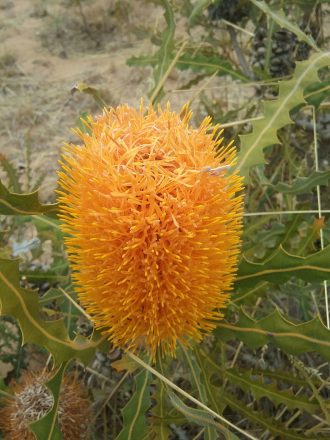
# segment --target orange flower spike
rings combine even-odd
[[[186,105],[180,115],[170,111],[169,104],[164,111],[159,106],[156,112],[150,105],[146,113],[142,104],[139,110],[122,105],[108,110],[95,120],[89,119],[90,134],[76,131],[84,145],[66,145],[61,163],[62,169],[59,173],[59,199],[63,231],[71,234],[65,240],[80,301],[100,329],[107,334],[115,346],[133,349],[145,346],[153,358],[158,348],[164,354],[174,355],[177,341],[187,344],[191,340],[200,341],[205,333],[210,332],[223,315],[219,309],[226,307],[235,274],[242,224],[242,195],[237,195],[242,189],[242,180],[233,170],[236,158],[236,149],[230,144],[222,149],[218,125],[212,128],[210,118],[206,118],[197,130],[190,126],[191,113]]]

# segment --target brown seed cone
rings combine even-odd
[[[48,373],[40,373],[24,372],[18,382],[14,381],[10,387],[13,394],[13,398],[6,398],[1,401],[2,407],[0,411],[0,426],[5,440],[34,440],[35,436],[29,428],[28,424],[39,419],[43,416],[51,409],[54,400],[45,385],[50,376]],[[59,424],[64,440],[87,440],[90,434],[89,425],[92,416],[91,407],[91,403],[88,398],[87,393],[82,384],[70,375],[66,375],[63,380],[61,388],[58,414]]]

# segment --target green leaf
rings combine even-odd
[[[34,283],[36,283],[42,281],[48,281],[52,283],[59,282],[64,283],[68,281],[69,279],[69,274],[65,275],[58,274],[56,270],[41,271],[43,270],[34,270],[32,271],[26,270],[21,272],[22,276],[25,276],[29,282]]]
[[[202,70],[206,73],[211,74],[217,72],[217,76],[228,75],[234,78],[244,82],[248,81],[248,78],[241,72],[236,69],[234,69],[232,65],[227,59],[220,57],[215,54],[209,55],[201,53],[196,54],[187,52],[179,58],[179,59],[176,65],[179,69],[184,70],[189,68],[194,71],[198,71]]]
[[[191,372],[191,382],[194,388],[196,388],[198,392],[198,397],[201,402],[207,405],[208,403],[208,395],[203,381],[201,375],[201,370],[199,365],[192,351],[190,350],[186,350],[185,347],[181,346],[181,349],[184,355]],[[206,426],[204,437],[205,440],[217,440],[217,435],[216,430],[211,426]]]
[[[250,0],[253,4],[261,10],[267,15],[276,23],[281,27],[285,28],[293,33],[297,36],[300,41],[303,41],[313,48],[314,50],[319,51],[319,49],[316,44],[312,37],[305,34],[299,27],[294,24],[288,19],[286,14],[281,10],[276,10],[267,5],[264,1],[256,0]]]
[[[170,409],[169,405],[167,401],[167,395],[165,387],[163,382],[159,379],[157,379],[156,384],[156,391],[153,397],[156,403],[151,412],[152,415],[150,419],[150,430],[155,439],[160,440],[168,440],[171,434],[171,430],[170,430],[166,421],[166,416]]]
[[[317,436],[319,437],[309,436],[305,436],[300,433],[296,434],[294,431],[290,431],[286,429],[283,429],[282,425],[274,421],[274,418],[271,418],[261,415],[260,411],[258,412],[250,409],[243,403],[228,393],[225,393],[223,398],[230,408],[236,411],[240,414],[247,418],[252,422],[263,427],[265,430],[269,430],[269,432],[278,438],[285,440],[301,440],[305,439],[312,440],[321,440],[322,438],[326,439],[325,437]]]
[[[293,385],[297,385],[301,387],[307,386],[306,379],[301,378],[297,376],[295,376],[291,373],[287,373],[282,371],[272,371],[268,369],[258,369],[254,368],[253,373],[258,375],[262,377],[266,377],[280,383],[286,382],[288,384]],[[322,383],[322,379],[315,375],[315,376],[309,378],[317,387]]]
[[[220,377],[222,383],[230,382],[234,386],[239,386],[242,390],[252,394],[257,400],[265,396],[277,405],[283,404],[287,407],[293,409],[298,408],[302,411],[310,412],[312,415],[320,411],[320,406],[315,399],[309,401],[309,397],[299,393],[299,396],[295,396],[292,391],[292,385],[297,385],[303,388],[306,384],[306,380],[282,372],[275,372],[267,370],[249,369],[240,370],[231,368],[229,370],[226,365],[214,361],[206,352],[201,350],[200,353],[208,375],[212,376],[212,381],[218,382]],[[227,394],[223,389],[217,388],[221,393],[215,394],[220,401],[224,403],[225,399],[222,397]],[[317,387],[322,383],[320,379],[315,378]],[[283,389],[283,382],[290,386]],[[279,382],[282,390],[279,390],[277,384]]]
[[[230,302],[235,304],[243,302],[246,304],[255,298],[257,298],[261,297],[265,295],[267,290],[268,282],[260,282],[262,283],[257,283],[256,285],[249,287],[240,289],[238,285],[233,294]]]
[[[219,322],[215,331],[216,336],[222,341],[226,341],[233,338],[237,338],[248,346],[254,349],[261,347],[270,342],[287,353],[295,355],[308,352],[317,352],[327,360],[330,361],[330,332],[321,321],[319,317],[303,323],[296,324],[289,321],[276,310],[274,312],[258,321],[254,320],[241,310],[238,321],[235,325],[224,321]]]
[[[29,426],[36,436],[38,440],[61,440],[63,438],[58,425],[58,413],[60,393],[62,381],[65,370],[67,366],[67,362],[63,363],[60,366],[52,378],[45,384],[50,391],[53,396],[53,406],[51,410],[43,417],[39,420],[30,424]]]
[[[330,80],[326,80],[315,84],[311,84],[306,90],[305,98],[307,103],[314,106],[318,108],[322,102],[326,100],[330,95]]]
[[[319,408],[319,405],[314,401],[308,400],[310,399],[300,394],[296,397],[292,391],[293,390],[282,390],[280,391],[274,383],[266,383],[259,377],[257,377],[253,371],[247,372],[239,372],[233,369],[228,369],[224,371],[224,376],[236,386],[240,387],[242,390],[252,394],[257,399],[264,397],[268,398],[277,405],[283,404],[292,409],[296,409],[304,410],[314,415]]]
[[[144,55],[140,56],[133,56],[127,59],[126,63],[130,66],[140,66],[144,67],[149,66],[149,65],[154,66],[157,64],[158,60],[157,56],[153,55]]]
[[[280,192],[284,194],[297,194],[306,193],[310,191],[314,188],[319,185],[327,185],[330,178],[330,171],[314,171],[310,176],[306,177],[297,177],[290,185],[282,182],[276,184],[270,187],[273,191]]]
[[[18,260],[8,260],[0,259],[0,288],[1,314],[14,317],[18,322],[22,332],[23,338],[23,342],[28,342],[45,347],[54,357],[54,361],[55,365],[69,360],[73,358],[78,358],[84,363],[88,363],[94,354],[96,349],[100,349],[105,342],[105,337],[95,340],[91,340],[85,339],[81,341],[77,340],[73,341],[68,338],[67,331],[65,327],[63,319],[55,321],[43,321],[40,317],[37,292],[21,288],[19,284],[19,273]]]
[[[146,370],[141,370],[135,377],[136,389],[130,400],[122,410],[123,416],[123,429],[116,438],[116,440],[140,440],[146,435],[147,429],[146,414],[151,405],[150,391],[150,387],[152,379],[152,375]]]
[[[218,76],[229,75],[234,78],[246,82],[248,79],[243,73],[234,68],[229,61],[214,54],[207,55],[207,54],[198,52],[197,54],[186,52],[178,58],[176,65],[177,69],[184,70],[190,69],[195,72],[203,71],[206,74],[212,74],[216,72]],[[140,66],[156,65],[157,61],[157,57],[153,56],[141,56],[139,57],[132,57],[127,60],[127,64],[131,66],[139,65]]]
[[[329,264],[330,258],[330,244],[322,250],[306,257],[292,255],[287,252],[280,246],[276,249],[268,259],[260,263],[250,262],[244,255],[239,266],[238,275],[236,279],[236,283],[239,288],[245,288],[254,286],[261,281],[268,281],[276,283],[280,283],[285,281],[294,276],[303,280],[313,282],[321,281],[330,279],[330,268]]]
[[[16,170],[10,161],[2,154],[0,154],[0,164],[4,171],[5,171],[9,181],[9,188],[11,189],[16,193],[21,193],[22,191],[21,184],[20,184],[18,175]]]
[[[329,53],[317,53],[305,61],[296,63],[296,69],[291,79],[279,82],[279,89],[278,98],[273,100],[263,101],[264,107],[264,118],[254,121],[253,126],[253,130],[250,134],[240,136],[241,142],[241,148],[238,157],[238,168],[243,176],[248,177],[249,169],[254,166],[265,163],[263,151],[266,147],[280,143],[277,134],[278,130],[288,124],[292,123],[290,116],[290,110],[302,103],[305,103],[304,92],[305,88],[313,83],[320,82],[317,73],[320,68],[329,65],[330,60]]]
[[[1,376],[0,379],[0,391],[6,391],[8,388],[4,381],[4,380]]]
[[[19,194],[10,192],[0,181],[0,214],[5,215],[22,215],[43,214],[47,214],[56,213],[58,205],[56,204],[40,204],[38,197],[38,191],[26,194]]]
[[[53,301],[60,300],[61,303],[65,298],[63,292],[56,288],[52,287],[48,289],[46,293],[45,293],[40,297],[38,297],[38,299],[39,305],[43,305],[48,303],[52,303]]]
[[[81,132],[86,133],[90,135],[92,134],[91,125],[90,127],[89,113],[87,112],[81,112],[76,122],[76,126]]]
[[[213,416],[203,410],[192,408],[188,406],[173,392],[168,390],[168,395],[171,402],[174,408],[181,413],[190,421],[204,427],[209,428],[217,428],[219,431],[224,433],[226,439],[231,440],[238,440],[238,437],[234,434],[230,432],[224,427],[214,420]]]
[[[154,89],[149,93],[153,96],[154,92],[158,89],[158,85],[162,80],[166,73],[172,61],[173,57],[174,44],[175,24],[173,11],[170,4],[168,0],[159,0],[160,4],[165,8],[164,16],[166,21],[166,28],[162,34],[162,40],[161,45],[156,55],[157,61],[156,66],[154,70]],[[156,96],[154,96],[153,103],[158,102],[164,92],[162,86],[158,91]]]
[[[291,386],[296,385],[302,387],[306,386],[306,378],[303,379],[290,373],[286,373],[282,371],[272,371],[268,369],[260,369],[256,368],[250,369],[233,369],[227,370],[227,367],[214,361],[212,357],[205,352],[204,350],[200,350],[200,356],[202,361],[205,365],[205,370],[210,377],[214,382],[214,377],[221,378],[221,381],[225,381],[224,380],[228,371],[240,375],[257,376],[260,378],[267,378],[268,383],[270,378],[274,382],[278,383],[283,384],[283,382]],[[322,383],[322,379],[315,376],[311,380],[317,387]],[[221,399],[221,396],[218,397]],[[219,391],[221,390],[217,388]]]
[[[193,25],[196,21],[197,19],[210,4],[213,3],[214,0],[198,0],[194,6],[192,11],[188,19],[188,23],[189,27]]]
[[[203,352],[202,353],[197,345],[194,350],[195,355],[201,372],[200,375],[202,383],[203,382],[208,399],[208,406],[219,414],[223,414],[224,406],[221,401],[221,394],[222,390],[212,384],[211,380],[212,372],[209,368],[205,360],[205,356]]]

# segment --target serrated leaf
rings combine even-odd
[[[306,257],[292,255],[287,252],[280,246],[276,249],[268,259],[260,263],[251,262],[243,255],[242,260],[239,265],[238,274],[236,281],[237,286],[241,288],[244,286],[244,288],[254,286],[261,281],[268,281],[278,283],[283,282],[294,276],[303,280],[313,282],[321,281],[330,279],[330,244],[322,250]]]
[[[290,117],[290,110],[302,103],[305,103],[304,91],[308,85],[319,82],[317,71],[322,67],[329,65],[330,61],[329,53],[316,53],[307,60],[302,62],[297,62],[295,72],[290,80],[281,81],[279,84],[279,91],[277,99],[264,101],[264,118],[254,121],[253,126],[253,131],[248,134],[240,136],[241,142],[241,146],[238,158],[238,167],[240,174],[248,178],[249,169],[254,166],[265,163],[263,151],[266,147],[280,143],[277,135],[277,131],[288,124],[293,123]]]
[[[313,48],[314,50],[319,51],[319,49],[316,44],[312,37],[305,34],[298,26],[293,23],[288,19],[286,14],[280,9],[276,10],[268,5],[264,1],[256,0],[250,0],[253,4],[261,10],[267,15],[276,23],[281,27],[285,28],[293,33],[297,36],[300,41],[303,41]]]
[[[59,400],[62,381],[65,370],[67,366],[67,362],[63,363],[60,366],[52,378],[48,381],[45,384],[50,391],[53,396],[53,406],[51,410],[43,417],[37,421],[30,424],[30,428],[33,432],[38,440],[61,440],[63,438],[58,425],[58,414]]]
[[[167,401],[167,395],[165,387],[163,382],[159,379],[157,379],[156,384],[156,391],[153,397],[156,403],[151,412],[152,415],[150,419],[150,430],[155,439],[160,440],[168,440],[171,434],[171,431],[168,426],[168,423],[166,423],[166,416],[170,410],[169,405]]]
[[[290,431],[286,429],[283,429],[283,425],[275,422],[274,418],[270,418],[262,415],[261,412],[254,411],[249,408],[243,403],[228,393],[225,393],[223,398],[230,408],[236,411],[240,414],[247,418],[252,422],[263,427],[265,430],[269,430],[270,433],[274,435],[278,438],[285,440],[301,440],[305,439],[312,440],[321,440],[322,438],[327,439],[321,436],[316,437],[312,435],[313,436],[305,436],[300,433],[296,434],[294,431]]]
[[[257,321],[248,316],[242,309],[239,315],[239,319],[237,323],[233,324],[223,321],[219,322],[215,331],[215,335],[222,341],[226,341],[233,338],[237,338],[251,348],[256,349],[261,347],[270,342],[287,353],[295,355],[308,352],[317,352],[327,360],[330,361],[330,332],[321,321],[319,317],[303,323],[296,324],[289,321],[277,310],[265,317]]]
[[[314,171],[310,176],[306,177],[298,177],[290,184],[280,182],[270,187],[272,191],[280,192],[284,194],[297,194],[306,193],[310,191],[318,185],[327,185],[330,178],[330,171]]]
[[[152,376],[148,370],[141,370],[135,377],[136,389],[127,405],[122,409],[123,417],[123,429],[116,438],[116,440],[140,440],[146,435],[147,429],[146,414],[151,405],[150,388]]]
[[[40,204],[38,197],[38,190],[31,193],[23,194],[13,193],[8,190],[0,180],[0,214],[5,215],[22,215],[45,214],[57,213],[58,204]]]
[[[17,320],[22,332],[23,338],[23,342],[29,342],[46,348],[54,357],[54,361],[55,365],[69,360],[73,358],[78,358],[84,363],[89,362],[96,350],[101,348],[105,341],[105,337],[95,340],[73,341],[68,338],[67,331],[65,327],[63,319],[52,321],[43,321],[40,316],[37,293],[33,291],[21,288],[19,284],[19,271],[18,260],[6,260],[0,259],[0,290],[1,314],[12,316]]]
[[[250,392],[257,399],[264,397],[268,398],[277,405],[282,404],[286,405],[289,409],[297,409],[304,410],[312,414],[313,414],[318,410],[319,406],[316,402],[311,401],[303,395],[295,396],[291,390],[279,390],[275,384],[271,383],[266,383],[259,377],[255,376],[253,372],[247,372],[241,373],[232,369],[228,369],[224,371],[224,376],[235,385],[247,392]]]
[[[204,358],[206,355],[199,350],[199,347],[196,346],[194,350],[195,355],[198,362],[199,367],[201,371],[201,378],[205,388],[207,394],[208,400],[208,405],[215,411],[219,414],[223,414],[222,413],[224,409],[224,406],[219,398],[217,398],[221,396],[221,390],[211,383],[211,378],[212,374],[211,370],[208,369]]]

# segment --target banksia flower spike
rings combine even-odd
[[[146,347],[153,358],[158,348],[162,354],[174,354],[177,341],[185,344],[192,340],[200,341],[205,333],[210,332],[223,315],[220,310],[226,306],[234,277],[242,223],[242,196],[237,194],[242,188],[242,179],[233,171],[237,152],[231,144],[222,148],[218,126],[212,127],[210,118],[206,118],[196,130],[190,124],[191,114],[186,105],[180,114],[171,111],[168,104],[166,110],[149,108],[145,111],[142,104],[139,111],[124,105],[104,111],[97,119],[88,118],[88,132],[76,131],[84,145],[66,145],[61,163],[62,169],[59,173],[59,197],[63,232],[70,234],[65,240],[80,301],[99,329],[106,333],[115,346],[125,348]]]
[[[0,429],[2,432],[5,440],[34,440],[35,436],[29,428],[29,424],[38,420],[51,410],[53,405],[53,397],[45,385],[46,381],[50,378],[49,373],[41,372],[40,373],[24,372],[18,382],[13,382],[10,387],[12,393],[12,397],[5,398],[0,401],[1,406],[0,413]],[[64,440],[87,440],[90,436],[90,431],[89,426],[92,416],[91,403],[82,384],[70,375],[65,375],[62,382],[59,401],[58,412],[58,418],[60,430]]]

